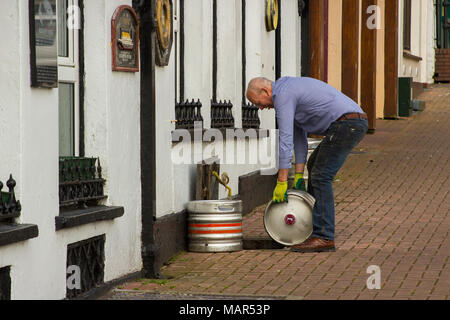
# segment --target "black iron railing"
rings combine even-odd
[[[10,177],[6,184],[8,191],[6,192],[2,192],[4,185],[0,180],[0,189],[1,194],[0,199],[0,222],[5,221],[9,221],[20,216],[21,210],[21,206],[20,201],[16,200],[15,192],[14,189],[16,185],[16,181],[12,178],[11,174]]]
[[[258,107],[254,105],[249,103],[247,104],[244,103],[242,107],[242,127],[245,129],[259,129],[260,127],[260,121],[258,111]]]
[[[215,128],[219,129],[226,128],[234,128],[235,124],[234,119],[232,112],[233,104],[229,101],[219,102],[212,100],[211,103],[211,128]]]
[[[202,103],[198,99],[196,103],[193,99],[190,103],[187,99],[185,102],[177,103],[175,108],[176,112],[176,129],[194,129],[195,122],[203,122],[203,118],[201,114]]]
[[[60,157],[59,164],[59,201],[60,207],[65,207],[74,205],[78,205],[79,208],[86,208],[88,204],[95,203],[108,197],[104,195],[104,185],[106,180],[102,178],[102,170],[99,158],[67,157]]]

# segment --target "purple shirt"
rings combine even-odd
[[[330,125],[346,113],[364,113],[360,106],[351,99],[333,87],[324,82],[312,78],[304,77],[283,77],[272,83],[272,91],[279,132],[279,169],[286,169],[291,168],[292,156],[292,150],[295,149],[295,155],[296,163],[306,163],[308,151],[307,133],[324,135]]]

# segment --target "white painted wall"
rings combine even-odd
[[[110,45],[111,33],[111,19],[116,8],[124,4],[131,5],[131,0],[85,1],[85,39],[86,75],[85,118],[92,121],[85,128],[85,141],[95,140],[86,151],[86,156],[95,156],[99,153],[105,155],[101,160],[107,182],[105,191],[108,196],[107,204],[113,206],[122,206],[126,209],[124,216],[113,221],[106,223],[106,245],[105,249],[106,261],[110,261],[105,266],[105,282],[129,273],[141,270],[141,192],[140,149],[140,73],[113,72],[111,67],[112,63],[112,57]],[[107,128],[99,132],[101,139],[105,139],[104,144],[96,143],[96,134],[103,125]],[[96,36],[92,31],[99,28],[105,30]],[[92,113],[102,112],[101,117],[95,117]],[[90,39],[94,37],[100,36],[100,39]],[[97,57],[98,61],[89,57]]]
[[[426,61],[426,66],[422,72],[421,71],[422,77],[421,82],[426,83],[434,83],[435,63],[436,38],[436,8],[432,1],[425,1],[425,5],[427,9],[425,17],[426,21],[426,40],[422,43],[424,43],[425,51],[424,58]]]
[[[246,13],[247,19],[247,45],[247,79],[249,80],[255,77],[263,76],[275,81],[275,31],[267,32],[266,30],[264,16],[264,2],[256,1],[247,1]],[[260,112],[261,128],[266,128],[270,129],[275,128],[275,110],[266,111]]]
[[[435,9],[433,4],[433,0],[418,0],[412,1],[411,26],[411,54],[422,58],[421,62],[403,56],[403,37],[404,27],[403,23],[404,19],[403,13],[404,7],[404,0],[401,0],[399,7],[399,77],[413,77],[413,82],[428,83],[434,83],[433,79],[435,64],[434,58],[435,54]]]
[[[6,186],[6,182],[11,172],[18,183],[16,190],[20,193],[21,180],[20,163],[20,149],[21,151],[20,138],[21,131],[19,126],[20,112],[19,104],[20,102],[20,74],[21,68],[20,53],[22,44],[19,41],[9,42],[8,50],[0,50],[0,141],[3,149],[2,156],[2,164],[0,167],[0,179]],[[2,1],[0,4],[0,12],[9,14],[2,14],[0,21],[0,28],[9,34],[20,35],[21,30],[19,21],[20,17],[19,12],[19,3],[16,1]]]
[[[172,144],[170,135],[176,126],[170,121],[175,119],[173,90],[175,78],[175,70],[173,64],[175,60],[173,48],[168,68],[156,67],[157,152],[156,195],[156,217],[159,218],[172,213],[184,210],[187,203],[195,198],[197,162],[216,155],[222,160],[220,173],[227,172],[230,178],[230,186],[235,196],[238,192],[238,177],[261,168],[259,164],[239,164],[237,158],[232,164],[226,164],[227,150],[235,149],[237,155],[248,154],[253,150],[260,140],[252,139],[248,142],[226,141],[222,144],[205,142]],[[211,1],[199,0],[191,0],[185,10],[185,99],[200,99],[203,105],[202,110],[205,128],[210,128],[210,101],[212,97],[212,36],[213,10]],[[235,127],[242,127],[241,99],[242,95],[242,71],[241,0],[218,0],[218,77],[217,96],[218,100],[231,100],[234,106]],[[271,79],[275,79],[275,32],[266,32],[264,18],[264,2],[247,1],[246,18],[247,81],[256,76],[265,76]],[[171,153],[182,150],[189,150],[194,164],[172,164]],[[260,113],[261,129],[275,129],[275,114],[273,110]],[[295,74],[296,66],[295,41],[289,47],[290,56],[286,55],[285,63]],[[219,198],[227,197],[227,190],[220,186]],[[295,19],[287,25],[295,27]],[[285,9],[288,17],[290,9]],[[268,142],[270,138],[262,141]]]
[[[17,35],[17,41],[11,41],[9,50],[0,50],[0,137],[3,149],[0,179],[5,183],[10,172],[17,181],[17,195],[23,206],[21,222],[39,225],[39,237],[24,242],[0,247],[0,267],[11,266],[12,299],[62,299],[66,295],[66,245],[106,233],[105,256],[105,282],[142,269],[141,254],[140,125],[140,73],[111,72],[110,24],[113,13],[120,4],[131,4],[131,0],[107,0],[85,1],[85,146],[86,156],[100,157],[104,176],[107,181],[105,191],[108,196],[105,204],[125,207],[125,215],[118,219],[55,231],[55,218],[59,213],[58,188],[58,89],[31,89],[30,84],[28,1],[0,1],[0,26],[5,33]],[[156,216],[160,217],[183,210],[195,194],[196,165],[174,165],[171,161],[171,152],[178,146],[171,143],[171,133],[174,129],[175,81],[174,49],[168,67],[156,67],[156,187]],[[206,129],[210,127],[210,100],[212,96],[212,2],[205,0],[190,0],[190,5],[186,7],[186,83],[185,98],[201,98]],[[219,99],[230,99],[235,105],[236,126],[241,126],[241,12],[240,1],[219,0],[220,12],[228,19],[219,19],[218,32]],[[275,77],[275,32],[266,32],[264,18],[264,2],[247,1],[247,79],[257,76]],[[234,196],[238,192],[238,176],[260,169],[258,164],[239,164],[236,159],[234,164],[222,164],[221,171],[229,174]],[[300,52],[295,53],[296,41],[282,39],[289,47],[289,54],[283,54],[284,75],[295,71]],[[223,159],[227,158],[227,147],[236,148],[238,154],[246,154],[248,160],[259,140],[253,139],[248,142],[236,142],[229,140],[223,147]],[[287,2],[284,10],[286,34],[293,39],[288,30],[296,25],[297,6]],[[212,143],[184,143],[190,147],[195,160],[201,160],[205,148],[215,145]],[[262,129],[275,129],[275,111],[261,112]],[[209,148],[210,154],[204,156],[220,155],[219,149]],[[226,197],[226,190],[220,186],[220,198]],[[270,137],[261,141],[268,143],[275,140],[272,132]],[[276,147],[272,144],[272,158]]]
[[[17,182],[17,195],[22,204],[22,215],[19,222],[37,224],[39,228],[39,237],[27,241],[0,247],[0,267],[11,266],[12,289],[12,299],[64,299],[66,291],[66,253],[68,244],[106,233],[105,254],[105,282],[141,269],[140,217],[141,207],[140,195],[139,140],[139,74],[113,74],[111,70],[110,23],[113,12],[118,5],[131,3],[131,1],[115,0],[86,1],[85,19],[86,61],[86,98],[85,102],[86,124],[86,156],[100,156],[107,184],[106,191],[109,197],[106,204],[124,206],[126,215],[113,221],[100,222],[74,228],[55,231],[55,216],[59,215],[58,183],[58,89],[35,89],[30,87],[28,7],[28,0],[0,2],[0,25],[4,31],[17,36],[17,41],[10,41],[10,50],[0,50],[0,112],[2,120],[1,142],[4,147],[0,169],[1,181],[11,171]]]
[[[300,76],[301,58],[301,52],[298,39],[300,38],[301,31],[300,24],[300,18],[298,14],[298,1],[289,1],[281,1],[281,21],[282,45],[281,56],[282,54],[281,73],[282,76]]]

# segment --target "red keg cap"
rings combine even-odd
[[[294,215],[290,214],[289,214],[285,216],[285,223],[288,225],[294,225],[296,220]]]

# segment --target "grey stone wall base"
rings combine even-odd
[[[185,210],[181,212],[168,215],[158,219],[156,219],[154,226],[154,238],[155,242],[154,246],[155,258],[155,270],[158,270],[174,256],[181,251],[185,251],[187,248],[187,211]]]
[[[255,208],[261,205],[265,204],[269,202],[273,195],[273,191],[276,185],[277,181],[277,175],[261,175],[261,172],[259,170],[239,177],[239,199],[243,201],[243,215],[247,215]]]
[[[39,233],[37,225],[29,224],[0,224],[0,246],[3,246],[19,242],[38,237]]]
[[[96,206],[85,209],[79,209],[65,212],[61,212],[59,216],[55,217],[55,226],[56,230],[74,227],[90,223],[107,220],[112,220],[116,218],[120,217],[124,215],[124,208],[122,207]]]

